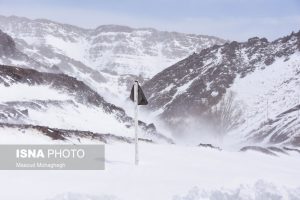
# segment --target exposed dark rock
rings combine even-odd
[[[257,146],[247,146],[240,149],[241,152],[245,152],[251,150],[263,153],[268,155],[277,156],[277,154],[276,154],[270,150],[266,148]]]
[[[283,147],[283,149],[287,151],[291,151],[295,152],[300,153],[300,150],[295,148]]]
[[[202,147],[216,149],[220,151],[222,150],[220,147],[214,146],[211,144],[203,144],[201,143],[197,146]]]
[[[268,147],[268,149],[274,152],[276,152],[288,155],[288,153],[281,148],[272,146],[273,147]]]

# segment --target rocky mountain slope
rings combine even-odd
[[[72,77],[62,74],[44,73],[29,69],[0,65],[0,89],[1,93],[0,116],[1,123],[12,124],[23,124],[32,125],[31,129],[37,126],[49,127],[58,130],[53,132],[65,132],[60,129],[64,129],[66,133],[73,133],[78,130],[82,132],[87,131],[99,133],[106,133],[128,137],[133,137],[133,119],[127,115],[124,110],[112,104],[108,103],[99,95],[82,82]],[[153,124],[148,125],[140,121],[139,125],[141,129],[141,138],[157,141],[163,141],[168,142],[170,141],[158,132]],[[60,138],[64,135],[60,133]]]
[[[138,75],[142,73],[146,74],[146,77],[150,77],[164,68],[187,56],[193,52],[197,52],[212,45],[225,43],[225,41],[216,37],[169,32],[164,32],[149,28],[144,28],[136,29],[124,26],[112,25],[106,25],[100,26],[95,29],[85,29],[66,24],[62,24],[47,20],[32,20],[15,16],[9,17],[0,16],[0,29],[12,36],[16,41],[18,47],[30,56],[41,59],[39,55],[46,56],[43,61],[50,58],[48,64],[59,64],[64,60],[57,55],[62,55],[81,62],[87,66],[97,70],[105,70],[112,73],[123,74],[131,74]],[[48,53],[58,57],[51,58]]]
[[[198,135],[219,124],[214,122],[209,128],[203,118],[209,116],[228,94],[234,93],[234,107],[240,107],[241,114],[238,121],[238,125],[231,132],[243,137],[248,141],[279,144],[287,143],[299,146],[300,127],[299,110],[300,80],[300,31],[271,42],[264,38],[252,38],[243,43],[233,42],[211,47],[194,54],[157,74],[144,85],[145,91],[149,98],[151,110],[162,119],[173,126],[177,126],[179,131],[190,129],[195,129]]]
[[[226,41],[215,37],[171,32],[164,32],[149,28],[142,28],[136,29],[124,26],[112,25],[106,25],[100,26],[95,29],[85,29],[66,24],[62,24],[47,20],[32,20],[14,16],[10,17],[0,16],[0,28],[15,40],[17,49],[44,65],[77,78],[83,81],[95,90],[106,96],[114,95],[119,98],[123,95],[123,91],[128,89],[128,83],[135,79],[138,75],[141,81],[151,77],[161,70],[182,59],[194,52],[198,52],[203,49],[216,44],[221,44]]]

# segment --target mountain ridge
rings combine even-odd
[[[263,98],[267,94],[269,99],[274,99],[275,103],[268,105],[273,108],[269,110],[268,117],[276,118],[276,116],[288,110],[297,105],[295,98],[300,90],[300,83],[299,76],[300,58],[299,54],[300,48],[300,31],[270,42],[263,38],[254,37],[245,42],[240,43],[235,41],[221,45],[215,45],[192,55],[157,74],[143,85],[145,92],[149,97],[149,106],[151,110],[163,120],[172,126],[181,126],[178,132],[184,132],[185,128],[199,124],[204,124],[201,121],[201,116],[206,115],[211,115],[209,110],[219,105],[222,98],[231,90],[236,93],[237,99],[243,103],[243,116],[239,123],[242,128],[237,131],[247,135],[245,137],[254,141],[252,136],[256,135],[256,142],[264,142],[282,143],[294,138],[297,142],[297,130],[294,134],[293,126],[299,128],[299,118],[292,122],[287,118],[295,118],[295,115],[291,115],[278,119],[282,124],[274,123],[268,127],[268,134],[266,134],[264,122],[267,101]],[[245,122],[249,123],[253,123],[253,130],[249,127],[245,127]],[[292,124],[289,127],[283,128],[288,122]],[[282,99],[284,97],[290,97],[290,101]],[[274,135],[271,141],[267,135]],[[296,142],[291,142],[295,145],[300,145]],[[285,136],[290,134],[290,138]],[[278,137],[274,136],[278,133]]]
[[[130,87],[133,80],[140,77],[141,81],[146,80],[162,69],[169,66],[190,54],[198,51],[214,44],[223,44],[225,40],[214,37],[163,31],[149,28],[134,29],[126,26],[104,25],[94,29],[81,29],[80,27],[58,23],[50,20],[33,20],[26,18],[0,16],[0,29],[12,37],[16,44],[17,49],[43,65],[47,67],[42,71],[47,71],[47,68],[54,69],[59,73],[64,73],[77,78],[83,81],[107,99],[115,104],[121,105]]]

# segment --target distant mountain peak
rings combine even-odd
[[[96,28],[95,31],[104,32],[132,32],[134,29],[128,26],[118,25],[108,24],[110,25],[101,25]]]

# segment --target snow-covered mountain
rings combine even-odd
[[[108,98],[109,94],[119,97],[123,95],[125,89],[126,93],[128,88],[128,83],[140,76],[141,81],[151,77],[163,69],[192,54],[215,44],[221,44],[226,41],[215,37],[208,36],[159,31],[151,28],[132,28],[124,26],[112,25],[106,25],[100,26],[95,29],[86,29],[42,19],[34,20],[13,16],[10,17],[0,16],[0,29],[11,36],[15,40],[17,49],[26,54],[33,59],[49,67],[82,80],[91,87],[102,94],[106,94],[104,98]]]
[[[95,92],[82,82],[74,78],[64,74],[44,73],[29,69],[0,65],[0,89],[1,93],[0,118],[2,124],[2,128],[19,128],[16,126],[9,126],[9,124],[21,124],[20,128],[25,129],[34,130],[36,126],[43,126],[46,131],[48,126],[50,131],[45,132],[49,134],[53,133],[63,137],[68,134],[72,136],[89,135],[93,135],[93,133],[110,134],[126,137],[133,137],[133,119],[127,115],[124,110],[112,104],[106,102],[99,94]],[[141,138],[157,141],[170,141],[158,132],[153,124],[146,124],[140,121],[139,125],[141,129]],[[21,125],[33,125],[28,127]]]
[[[171,32],[164,32],[149,28],[140,28],[136,29],[124,26],[112,25],[106,25],[100,26],[95,29],[85,29],[65,24],[62,24],[47,20],[33,20],[13,16],[9,17],[0,16],[0,29],[12,36],[16,40],[18,48],[34,58],[43,59],[39,56],[46,57],[52,57],[48,53],[54,56],[50,61],[44,58],[42,63],[52,64],[59,64],[64,60],[57,55],[63,55],[80,62],[98,71],[103,70],[119,74],[129,74],[138,75],[143,74],[147,77],[151,77],[164,68],[184,58],[193,52],[198,52],[203,49],[211,46],[215,44],[221,44],[226,41],[215,37]]]
[[[229,91],[235,93],[235,98],[243,108],[243,113],[238,122],[239,126],[236,130],[252,141],[262,141],[278,143],[286,142],[296,145],[300,144],[297,132],[299,128],[298,117],[299,105],[298,101],[299,73],[299,32],[277,40],[270,42],[263,38],[252,38],[243,43],[233,42],[224,44],[224,40],[215,37],[169,32],[164,32],[149,28],[136,29],[124,26],[112,25],[104,25],[94,29],[86,29],[47,20],[32,20],[15,16],[9,17],[0,16],[0,29],[12,36],[12,38],[1,31],[1,63],[36,69],[40,71],[66,74],[77,78],[104,97],[107,101],[124,106],[120,102],[128,96],[128,92],[133,80],[138,78],[142,82],[148,78],[154,77],[145,83],[146,94],[150,97],[150,107],[152,111],[167,123],[177,126],[179,132],[197,129],[199,124],[204,124],[201,117],[210,115],[211,110],[217,107]],[[155,75],[156,73],[194,52],[194,54]],[[206,127],[199,126],[209,132]]]
[[[179,131],[194,129],[199,136],[208,130],[207,123],[202,118],[209,117],[212,111],[220,105],[224,98],[232,92],[236,106],[240,107],[241,115],[233,132],[251,141],[280,144],[287,143],[300,146],[300,119],[299,115],[300,75],[300,31],[271,42],[264,38],[252,38],[243,43],[233,42],[214,46],[203,50],[199,53],[194,54],[157,74],[144,84],[145,92],[149,96],[150,108],[162,119],[173,126],[177,126]],[[217,123],[213,123],[212,128],[216,127]]]

